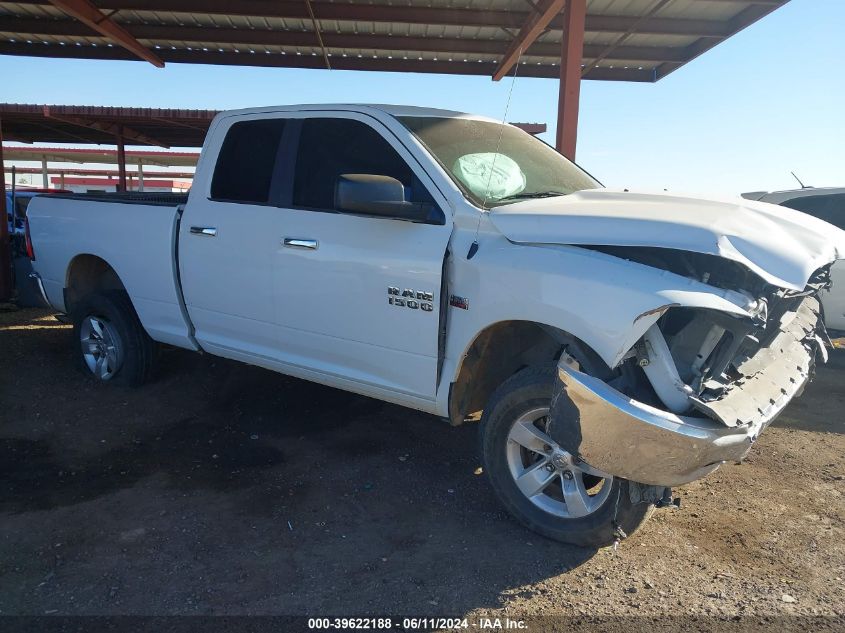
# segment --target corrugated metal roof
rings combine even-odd
[[[96,0],[100,10],[164,62],[318,68],[356,69],[491,75],[524,22],[531,16],[533,3],[522,0],[406,0],[400,6],[385,0],[371,2],[311,0],[325,55],[305,2],[286,0],[271,2],[256,0]],[[588,0],[583,66],[585,79],[657,81],[789,0]],[[109,59],[138,59],[134,54],[53,6],[48,0],[25,2],[0,2],[0,54]],[[555,19],[522,56],[520,73],[527,76],[558,77],[562,21]]]
[[[0,104],[0,118],[2,118],[4,139],[10,141],[32,142],[113,144],[121,125],[126,144],[149,145],[164,147],[194,147],[202,145],[208,128],[217,111],[205,110],[163,109],[21,104]]]

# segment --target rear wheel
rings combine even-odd
[[[621,530],[627,535],[632,535],[649,516],[651,508],[648,504],[631,504],[627,480],[608,476],[579,461],[560,447],[546,432],[555,375],[554,367],[531,367],[518,372],[499,387],[484,411],[481,428],[482,457],[485,471],[499,499],[511,514],[530,529],[555,540],[588,547],[602,547],[612,544]]]
[[[97,381],[137,387],[151,379],[157,354],[157,345],[144,330],[126,292],[114,290],[90,295],[82,300],[73,313],[76,361],[81,370]]]

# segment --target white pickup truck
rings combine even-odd
[[[152,377],[159,343],[230,358],[434,414],[455,424],[481,418],[482,464],[499,499],[515,517],[544,536],[588,546],[603,546],[635,531],[655,506],[671,500],[669,487],[699,479],[726,461],[740,461],[763,430],[810,379],[816,358],[827,358],[817,294],[828,286],[831,263],[845,255],[845,233],[822,221],[782,207],[738,199],[720,201],[611,191],[539,140],[509,125],[462,113],[398,106],[321,105],[261,108],[221,113],[209,131],[189,196],[121,194],[38,197],[30,205],[28,235],[35,279],[49,305],[73,319],[79,365],[95,379],[137,386]]]

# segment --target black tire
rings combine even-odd
[[[533,504],[518,488],[508,464],[506,452],[510,430],[520,417],[533,409],[550,407],[556,369],[552,366],[525,368],[503,383],[494,393],[483,413],[480,431],[481,449],[484,470],[498,498],[511,515],[531,530],[551,539],[584,547],[599,548],[613,544],[617,537],[617,526],[628,536],[633,535],[651,514],[653,507],[646,503],[631,504],[628,480],[614,478],[607,498],[591,513],[579,518],[564,518],[545,511]]]
[[[122,386],[135,387],[150,381],[153,377],[158,354],[158,346],[145,331],[126,292],[119,290],[110,290],[86,296],[75,308],[72,315],[74,338],[74,353],[75,361],[80,370],[94,380]],[[119,367],[106,379],[101,378],[90,369],[83,353],[82,332],[83,323],[89,316],[109,322],[121,351]]]

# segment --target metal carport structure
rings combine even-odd
[[[144,145],[167,149],[174,147],[201,147],[213,118],[219,113],[215,110],[163,109],[63,105],[9,104],[0,103],[0,140],[28,143],[114,144],[118,150],[42,147],[0,147],[0,166],[7,160],[41,161],[46,188],[47,161],[117,163],[121,188],[125,190],[126,164],[130,161],[140,168],[142,164],[166,167],[194,167],[199,155],[195,152],[126,151],[125,145]],[[546,131],[546,123],[511,123],[532,134],[539,134]],[[3,174],[0,174],[0,185],[4,185]]]
[[[789,0],[519,0],[407,0],[401,3],[312,0],[68,0],[32,0],[28,2],[0,2],[0,54],[98,59],[142,59],[161,67],[168,62],[301,68],[487,75],[499,80],[520,61],[519,75],[561,79],[557,147],[570,157],[574,154],[578,79],[656,82]]]
[[[556,147],[568,157],[575,158],[580,79],[655,82],[789,1],[784,0],[406,0],[402,3],[312,0],[32,0],[24,2],[0,2],[0,54],[84,59],[143,60],[160,67],[167,63],[187,63],[325,69],[488,75],[497,81],[518,67],[519,76],[559,78]]]

